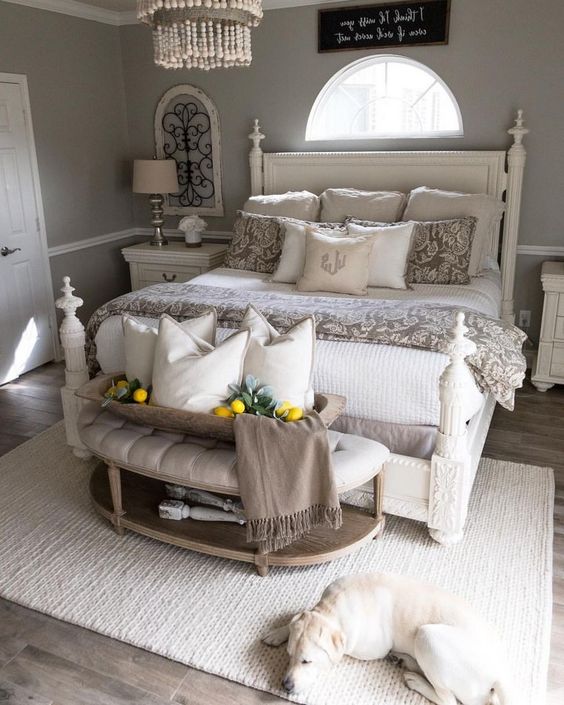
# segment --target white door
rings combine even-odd
[[[8,382],[21,374],[54,358],[53,340],[49,319],[51,314],[52,298],[50,278],[46,261],[47,254],[40,230],[40,222],[35,194],[34,171],[35,153],[30,131],[26,123],[31,117],[26,115],[25,86],[19,82],[0,82],[0,384]]]

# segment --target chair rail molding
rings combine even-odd
[[[139,227],[134,227],[120,231],[104,234],[51,247],[47,250],[49,258],[65,255],[70,253],[111,243],[116,243],[128,239],[136,237],[150,237],[153,232],[151,228]],[[213,242],[228,242],[232,237],[232,232],[228,231],[206,231],[204,234],[204,241]],[[180,230],[172,229],[163,229],[167,237],[183,239],[184,235]]]

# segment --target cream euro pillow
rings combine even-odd
[[[153,389],[150,404],[194,412],[209,413],[217,406],[224,404],[231,393],[228,387],[231,383],[240,384],[242,379],[243,366],[250,335],[248,330],[237,332],[215,347],[187,330],[169,316],[164,315],[160,320],[153,371]]]
[[[484,268],[492,233],[503,215],[505,204],[501,201],[486,194],[471,194],[446,191],[424,187],[420,187],[411,191],[402,220],[425,221],[432,221],[449,220],[474,216],[477,220],[470,258],[469,275],[474,277]]]
[[[405,194],[395,191],[380,191],[374,192],[348,188],[331,188],[325,190],[320,196],[321,206],[320,221],[344,221],[347,216],[352,216],[360,219],[384,222],[395,222],[399,220],[405,206],[406,200]]]
[[[122,317],[124,338],[125,360],[125,371],[126,377],[130,382],[137,378],[145,389],[152,385],[152,375],[157,341],[158,329],[144,324],[127,314]],[[209,344],[214,345],[217,319],[215,308],[199,317],[190,319],[177,324],[184,330],[192,333]]]
[[[369,238],[356,237],[352,238],[342,237],[331,237],[318,232],[310,228],[306,228],[306,255],[303,276],[297,281],[297,289],[301,291],[320,291],[358,295],[366,295],[368,280],[370,255],[372,244]]]
[[[309,411],[313,408],[314,395],[312,385],[315,349],[315,323],[313,317],[309,316],[298,322],[283,334],[279,333],[256,308],[249,304],[240,327],[250,331],[251,336],[245,358],[243,378],[250,374],[265,384],[273,388],[275,398],[282,401],[289,401],[294,406],[298,406]]]
[[[290,191],[283,194],[260,195],[250,197],[246,202],[242,211],[263,215],[295,218],[301,220],[306,220],[317,221],[320,208],[320,201],[317,195],[307,191]]]
[[[277,267],[273,274],[272,279],[275,282],[290,283],[296,283],[303,273],[305,260],[306,242],[306,228],[310,227],[314,227],[316,231],[324,234],[338,236],[339,230],[314,226],[304,223],[283,222],[284,236],[283,244],[280,259]],[[346,231],[343,226],[341,233],[346,236]]]
[[[398,289],[408,289],[406,278],[414,231],[414,223],[409,223],[379,227],[366,227],[350,223],[346,226],[348,233],[351,237],[364,237],[369,238],[372,244],[369,263],[368,286]]]

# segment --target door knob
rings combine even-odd
[[[0,248],[0,255],[4,257],[5,257],[17,251],[21,251],[21,248],[17,247],[13,249],[9,249],[8,247],[4,246]]]

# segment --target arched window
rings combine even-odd
[[[310,113],[306,131],[306,140],[333,140],[387,138],[413,138],[459,136],[463,134],[462,118],[456,100],[448,87],[438,75],[423,64],[404,57],[392,55],[378,55],[360,59],[345,67],[330,79],[319,94]]]

